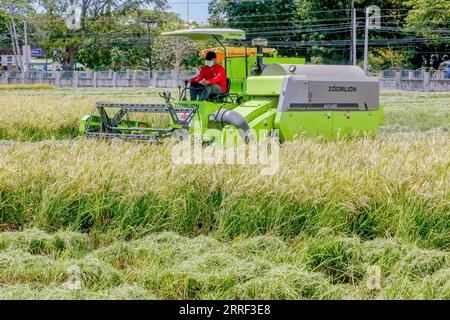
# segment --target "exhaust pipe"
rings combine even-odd
[[[265,67],[263,63],[263,48],[268,46],[268,39],[256,38],[252,40],[252,45],[257,48],[256,60],[256,64],[254,69],[253,71],[254,75],[260,75],[264,69]]]
[[[251,131],[248,123],[246,119],[242,115],[237,112],[233,110],[226,109],[222,109],[210,115],[208,119],[210,122],[219,123],[222,130],[224,126],[229,125],[236,127],[242,139],[247,143],[250,141]]]

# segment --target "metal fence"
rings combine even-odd
[[[184,79],[192,78],[196,73],[196,71],[190,70],[179,71],[181,72],[156,70],[152,71],[139,70],[135,71],[131,70],[115,72],[111,70],[102,70],[100,71],[43,71],[21,72],[0,72],[0,84],[48,84],[60,87],[175,87],[181,84]]]
[[[425,74],[429,74],[429,80],[446,80],[445,70],[423,69],[412,70],[398,69],[388,69],[386,70],[376,71],[372,74],[378,74],[381,79],[394,79],[399,76],[403,80],[425,80]]]
[[[380,80],[380,88],[383,90],[396,90],[419,91],[439,91],[450,92],[450,78],[444,70],[437,70],[426,68],[421,68],[423,69],[412,70],[392,69],[384,70],[372,73],[374,75],[378,76]]]
[[[135,87],[176,87],[183,84],[183,80],[191,78],[198,72],[194,70],[185,70],[177,72],[172,70],[156,70],[152,71],[144,70],[135,71],[131,70],[115,72],[111,70],[103,70],[99,71],[55,71],[9,72],[0,72],[0,84],[47,84],[62,87]],[[444,70],[433,70],[423,69],[413,70],[389,69],[370,73],[380,79],[380,89],[393,89],[417,91],[450,91],[450,79],[446,78]]]

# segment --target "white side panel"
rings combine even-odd
[[[285,78],[281,90],[280,97],[278,105],[278,111],[285,111],[289,110],[291,103],[308,103],[308,82],[305,76],[290,76]]]

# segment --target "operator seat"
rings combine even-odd
[[[228,97],[230,93],[231,85],[231,80],[230,78],[226,78],[226,92],[222,95],[217,95],[211,94],[208,100],[214,102],[223,102],[224,98]]]

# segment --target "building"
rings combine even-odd
[[[30,67],[30,71],[47,71],[51,72],[52,71],[61,70],[60,64],[56,62],[53,61],[53,59],[46,59],[32,58],[31,60]]]
[[[0,49],[0,63],[2,71],[8,71],[12,72],[17,71],[16,62],[16,57],[15,57],[12,49]],[[23,60],[23,55],[21,51],[20,59],[21,57]]]
[[[37,57],[30,57],[29,67],[29,71],[54,71],[60,69],[59,64],[54,62],[52,59],[48,59]],[[0,71],[17,72],[17,68],[16,59],[12,50],[13,49],[0,49]],[[23,62],[25,62],[24,57],[22,51],[19,59]]]

